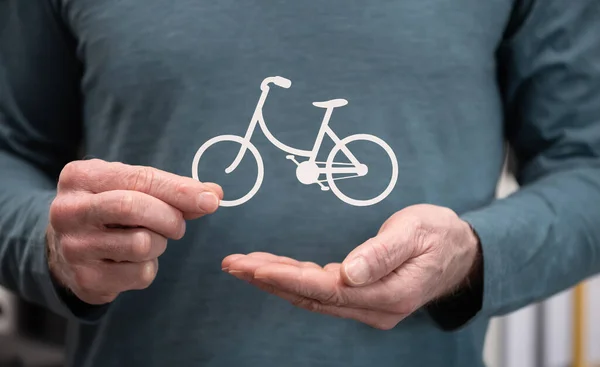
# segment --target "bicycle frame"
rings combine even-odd
[[[289,154],[309,158],[308,162],[316,164],[326,162],[316,162],[316,158],[320,149],[324,136],[328,135],[337,146],[341,140],[329,126],[328,124],[334,108],[327,108],[318,133],[312,150],[304,150],[291,147],[281,142],[271,133],[266,124],[262,110],[270,89],[268,80],[261,85],[262,92],[245,135],[239,151],[236,157],[229,167],[226,168],[225,172],[230,173],[235,170],[243,158],[248,148],[251,139],[257,124],[270,142],[279,149]],[[333,173],[350,173],[359,174],[361,171],[361,164],[346,146],[342,146],[341,151],[347,156],[351,163],[336,163],[342,165],[351,165],[354,167],[330,168]],[[319,173],[325,173],[325,168],[318,167]]]

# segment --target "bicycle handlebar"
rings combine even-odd
[[[291,80],[288,79],[283,77],[277,76],[275,77],[273,77],[272,82],[276,85],[282,88],[288,89],[291,85]]]

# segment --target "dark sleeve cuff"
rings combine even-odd
[[[440,328],[446,331],[454,331],[465,325],[478,314],[482,308],[483,294],[483,282],[478,282],[478,284],[463,290],[456,294],[444,299],[436,301],[426,306],[427,312]]]

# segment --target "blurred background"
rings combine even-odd
[[[488,367],[600,367],[600,276],[588,280],[580,286],[559,294],[542,303],[533,305],[508,315],[493,320],[487,335],[484,357]],[[0,367],[64,367],[63,354],[66,328],[64,320],[39,307],[29,304],[0,288]],[[504,197],[519,188],[507,167],[503,176],[498,185],[498,197]]]

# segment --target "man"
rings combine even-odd
[[[0,1],[0,204],[0,283],[31,299],[69,318],[68,366],[482,366],[482,348],[489,319],[562,291],[600,270],[600,3],[592,0],[398,1],[175,1],[7,0]],[[521,191],[504,200],[494,201],[495,187],[503,164],[505,139],[514,148]]]

